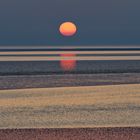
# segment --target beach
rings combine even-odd
[[[75,139],[81,139],[84,137],[91,139],[91,137],[98,140],[103,138],[108,140],[113,138],[117,140],[125,139],[132,140],[130,139],[139,140],[140,112],[140,51],[139,47],[131,48],[133,47],[116,47],[115,49],[111,47],[94,48],[90,47],[85,50],[85,47],[77,47],[76,49],[72,47],[50,48],[43,47],[39,50],[38,47],[15,47],[14,49],[8,48],[0,48],[0,135],[2,140],[6,140],[11,136],[18,140],[23,139],[22,135],[25,135],[24,139],[45,139],[48,134],[48,138],[59,139],[63,138],[64,139],[69,136],[69,139],[73,139],[71,135],[75,135]],[[36,138],[33,137],[36,132]]]

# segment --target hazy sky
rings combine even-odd
[[[110,45],[140,45],[140,0],[0,0],[0,45]],[[76,23],[78,27],[78,32],[75,36],[71,37],[64,37],[60,35],[58,30],[60,23],[65,21],[72,21]]]

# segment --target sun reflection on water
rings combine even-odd
[[[75,60],[72,58],[70,57],[76,57],[76,54],[60,54],[60,56],[65,58],[65,57],[70,59],[65,60],[65,59],[60,61],[60,65],[63,71],[73,71],[76,67],[76,60]]]

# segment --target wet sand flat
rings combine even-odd
[[[85,86],[107,85],[126,84],[140,84],[140,73],[108,73],[104,74],[60,74],[36,75],[12,75],[6,76],[8,75],[2,76],[0,76],[0,89],[16,89],[35,88],[39,88],[66,87]]]
[[[113,127],[136,126],[140,126],[140,84],[130,84],[126,85],[111,85],[107,86],[75,87],[51,88],[26,89],[12,90],[0,90],[0,128],[61,128],[75,128],[102,127]]]

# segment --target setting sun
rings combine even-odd
[[[65,22],[61,24],[59,30],[62,35],[67,36],[72,36],[76,33],[77,29],[76,25],[74,23],[70,22]]]

